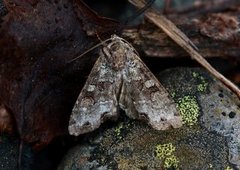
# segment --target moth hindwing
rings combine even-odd
[[[170,128],[170,127],[177,128],[182,126],[181,117],[174,102],[171,98],[166,90],[138,56],[136,50],[127,42],[123,39],[115,35],[113,35],[110,42],[100,51],[100,55],[92,69],[84,86],[73,108],[69,123],[69,133],[72,135],[78,135],[90,132],[96,129],[107,119],[116,119],[118,116],[118,109],[119,107],[124,110],[127,116],[134,119],[144,119],[152,128],[159,130],[164,130]]]

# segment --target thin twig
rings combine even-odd
[[[180,46],[187,52],[188,52],[190,56],[194,59],[200,64],[214,76],[224,84],[240,98],[240,91],[238,87],[220,73],[207,62],[199,53],[197,48],[187,36],[180,30],[169,20],[154,9],[153,8],[149,8],[145,13],[146,17],[160,28],[170,37]],[[144,4],[144,0],[129,0],[132,4],[139,8],[140,8],[145,5]]]

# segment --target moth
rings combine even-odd
[[[93,67],[82,90],[81,91],[73,108],[69,123],[69,133],[76,136],[93,131],[99,127],[102,123],[108,119],[116,119],[119,114],[119,109],[124,110],[127,116],[131,118],[145,120],[152,128],[159,130],[164,130],[170,128],[170,127],[177,128],[182,126],[181,117],[174,102],[169,95],[169,94],[154,75],[147,67],[139,57],[135,49],[124,39],[113,34],[106,44],[100,51],[100,55]]]

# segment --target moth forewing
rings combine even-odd
[[[118,107],[122,108],[130,118],[139,119],[143,119],[148,122],[149,125],[158,130],[164,130],[171,127],[176,128],[182,126],[181,117],[173,101],[166,90],[138,56],[137,52],[127,41],[115,35],[113,35],[110,43],[100,51],[100,56],[93,67],[93,68],[78,98],[71,115],[69,125],[69,133],[73,135],[78,135],[92,131],[99,127],[106,119],[115,118],[118,116]]]
[[[132,53],[128,53],[125,68],[123,79],[123,85],[125,92],[123,92],[121,97],[119,103],[121,103],[122,109],[125,110],[126,114],[133,118],[143,119],[148,122],[149,125],[158,130],[163,130],[167,129],[171,127],[176,128],[181,127],[182,125],[181,117],[178,111],[174,102],[167,91],[153,74],[133,50]],[[135,117],[132,115],[136,115]]]
[[[91,71],[83,88],[80,93],[74,106],[70,118],[69,125],[68,129],[70,134],[73,135],[78,136],[78,135],[90,132],[96,129],[100,126],[102,122],[109,118],[116,118],[118,114],[117,113],[117,108],[118,104],[117,97],[115,93],[116,87],[115,83],[117,78],[112,76],[112,72],[108,70],[108,64],[106,61],[105,57],[101,56],[104,54],[101,54],[94,65],[92,71]]]

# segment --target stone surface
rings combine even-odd
[[[230,92],[223,87],[217,84],[213,84],[209,89],[209,94],[204,94],[199,96],[199,102],[203,113],[204,113],[200,120],[201,121],[201,125],[208,129],[209,131],[216,132],[226,137],[229,150],[229,161],[234,164],[236,164],[240,169],[240,111],[240,102],[238,98]]]
[[[182,128],[163,131],[157,131],[151,128],[143,122],[131,120],[125,117],[121,117],[118,122],[107,123],[98,130],[92,133],[82,136],[82,142],[78,145],[72,148],[65,156],[58,168],[59,170],[78,169],[172,169],[238,169],[240,166],[239,154],[240,143],[239,139],[240,133],[240,123],[240,117],[239,100],[220,83],[214,79],[205,72],[199,69],[187,68],[178,68],[165,71],[158,76],[163,84],[169,91],[173,98],[176,102],[185,120],[185,124]]]

